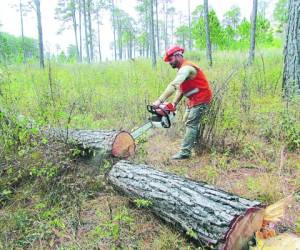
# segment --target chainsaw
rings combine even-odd
[[[147,131],[152,128],[170,128],[173,120],[175,119],[176,109],[172,103],[163,103],[158,106],[148,105],[147,106],[147,111],[152,114],[151,115],[148,122],[137,129],[131,133],[132,137],[135,139],[142,135],[143,134]]]

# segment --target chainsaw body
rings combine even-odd
[[[147,111],[151,113],[152,115],[147,123],[137,129],[131,133],[132,137],[135,139],[137,138],[150,129],[154,127],[157,128],[170,128],[172,123],[175,119],[176,109],[172,103],[162,103],[164,104],[160,104],[158,107],[151,105],[147,105]]]
[[[172,103],[164,103],[156,107],[152,105],[147,105],[147,109],[152,115],[149,119],[150,122],[152,122],[153,127],[160,128],[167,128],[171,127],[172,121],[174,121],[175,117],[175,112],[176,110]]]

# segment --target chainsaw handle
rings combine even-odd
[[[147,111],[153,114],[157,114],[156,109],[153,105],[147,105]]]
[[[169,115],[166,111],[165,109],[161,108],[162,111],[167,120],[167,124],[163,123],[162,122],[162,127],[165,128],[169,128],[171,127],[171,123]],[[152,113],[153,114],[160,115],[161,117],[161,115],[157,113],[156,109],[158,108],[152,105],[147,105],[147,108],[148,112]]]

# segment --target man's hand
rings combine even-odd
[[[155,107],[157,107],[162,103],[159,99],[154,102],[151,104]]]

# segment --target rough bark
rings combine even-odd
[[[150,32],[151,42],[150,40],[151,51],[152,67],[155,68],[156,68],[156,63],[157,65],[156,58],[155,42],[154,25],[154,21],[153,4],[153,0],[150,0],[150,18]]]
[[[210,36],[209,19],[208,1],[209,0],[204,0],[204,19],[205,23],[206,41],[206,49],[207,59],[210,67],[211,65],[212,67],[212,60],[211,43]]]
[[[237,249],[248,242],[253,233],[261,228],[263,217],[263,212],[258,201],[252,201],[226,192],[203,182],[197,182],[192,180],[156,170],[146,165],[140,164],[139,165],[122,160],[115,164],[108,175],[109,180],[115,187],[134,199],[145,199],[151,202],[151,207],[152,211],[164,220],[174,225],[182,231],[185,231],[195,239],[213,247],[221,247],[225,249]]]
[[[86,2],[87,1],[83,0],[83,6],[84,22],[85,37],[85,41],[86,53],[88,63],[92,62],[91,61],[90,59],[89,46],[89,42],[88,27],[87,10],[86,6]]]
[[[290,0],[289,2],[288,19],[288,23],[286,33],[286,42],[284,50],[284,62],[283,83],[283,88],[285,97],[291,97],[296,91],[300,92],[300,0]]]
[[[88,22],[89,36],[89,41],[90,55],[90,59],[93,63],[94,58],[94,54],[93,37],[92,21],[91,19],[92,5],[91,0],[88,0],[87,5]]]
[[[116,17],[117,29],[117,33],[118,41],[117,39],[118,48],[119,60],[122,60],[123,58],[123,40],[122,42],[123,30],[122,23],[120,19],[121,19],[120,16],[121,15],[120,11],[118,11],[118,15]]]
[[[113,38],[114,42],[113,40],[114,50],[114,59],[116,62],[117,58],[117,52],[116,37],[116,28],[115,13],[115,7],[114,0],[111,1],[112,7],[112,18],[113,34]]]
[[[84,149],[93,150],[91,151],[100,152],[104,156],[111,156],[123,158],[126,158],[133,155],[135,152],[135,144],[134,140],[130,134],[124,131],[108,130],[99,130],[95,131],[91,130],[56,130],[52,129],[45,132],[50,136],[62,141],[66,141],[67,143],[74,144]]]
[[[101,63],[102,59],[101,50],[101,46],[100,31],[100,19],[99,15],[100,9],[98,9],[96,14],[97,22],[98,39],[98,46],[99,60]]]
[[[82,50],[82,7],[81,0],[78,0],[78,4],[79,12],[78,10],[79,18],[79,49],[80,57],[80,61],[81,63],[83,59]]]
[[[155,10],[156,14],[155,12],[156,16],[156,32],[157,48],[157,55],[160,55],[160,40],[159,31],[159,27],[158,22],[159,24],[158,13],[158,0],[155,0]]]
[[[75,42],[76,48],[76,52],[77,62],[80,62],[80,57],[79,50],[78,39],[77,28],[76,11],[76,6],[74,1],[74,6],[72,6],[72,21],[74,33]]]
[[[257,10],[257,0],[253,0],[253,6],[251,18],[251,28],[250,45],[249,56],[248,60],[248,64],[251,65],[253,62],[255,54],[255,44],[256,28]]]
[[[44,53],[43,36],[42,26],[41,15],[40,4],[40,0],[34,0],[35,5],[36,9],[37,21],[38,32],[39,44],[39,51],[40,67],[43,68],[45,67],[44,60]]]
[[[165,51],[167,50],[169,45],[168,44],[168,17],[167,8],[168,10],[167,6],[167,2],[164,2],[163,5],[163,9],[165,17],[164,30],[164,39]]]
[[[25,45],[24,36],[24,30],[23,15],[23,5],[21,0],[19,1],[19,5],[20,17],[21,31],[22,43],[23,59],[23,63],[27,62],[26,61]]]

